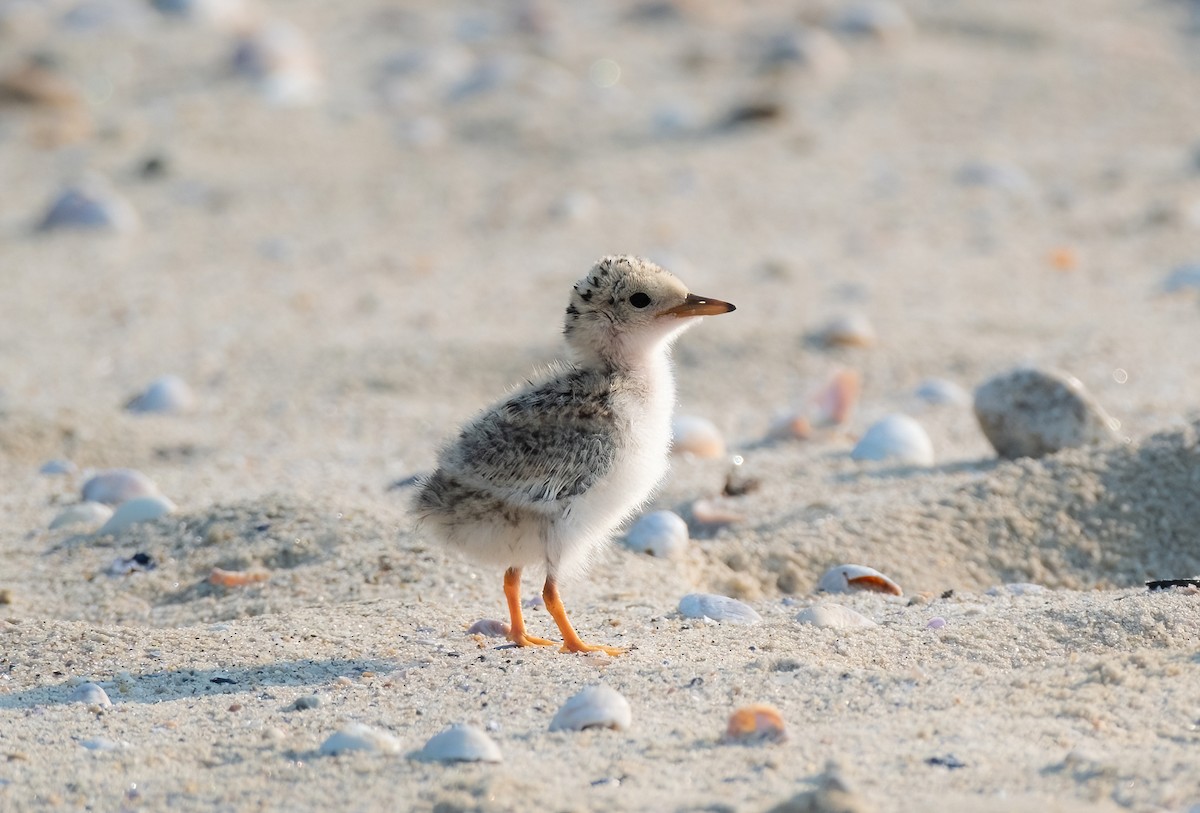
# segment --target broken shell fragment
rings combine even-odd
[[[160,495],[152,495],[132,498],[120,504],[107,521],[98,531],[98,535],[119,534],[135,524],[152,521],[173,512],[176,507],[172,501]]]
[[[687,524],[680,516],[669,510],[661,510],[645,514],[634,523],[624,539],[624,545],[634,552],[665,558],[677,557],[685,551],[689,542],[689,536]]]
[[[460,723],[452,725],[430,739],[420,751],[412,757],[421,761],[449,763],[466,762],[480,762],[497,763],[503,761],[499,747],[485,732],[475,726]]]
[[[726,525],[740,522],[745,519],[744,515],[725,506],[717,499],[697,499],[690,506],[690,513],[695,520],[704,525]]]
[[[844,425],[849,421],[859,400],[862,386],[861,377],[856,370],[843,369],[835,372],[828,381],[816,394],[813,399],[813,423],[819,426]]]
[[[599,684],[585,689],[568,699],[555,715],[549,726],[549,731],[580,731],[592,728],[609,728],[619,730],[628,729],[631,724],[632,714],[628,701],[619,693],[607,685]]]
[[[781,713],[770,705],[756,704],[736,709],[730,717],[722,742],[750,745],[768,743],[781,743],[787,741],[787,733]]]
[[[173,375],[166,375],[152,381],[144,392],[136,396],[125,405],[127,410],[137,413],[150,413],[173,414],[184,412],[192,407],[194,399],[191,389],[180,377]]]
[[[868,628],[878,626],[874,621],[847,607],[835,604],[818,604],[803,610],[796,615],[796,620],[801,623],[823,628],[845,629]]]
[[[361,723],[351,723],[329,737],[320,745],[318,753],[323,756],[330,756],[356,751],[372,753],[395,754],[400,752],[401,744],[398,739],[389,733]]]
[[[672,425],[672,453],[683,454],[705,459],[718,458],[724,455],[726,450],[725,442],[720,432],[715,425],[707,419],[696,416],[682,415],[675,418]]]
[[[999,455],[1005,458],[1040,457],[1060,450],[1114,440],[1116,423],[1100,406],[1077,379],[1069,375],[1028,368],[1020,368],[996,376],[983,383],[975,392],[974,410],[981,429]]]
[[[136,497],[147,496],[158,494],[157,486],[147,477],[139,471],[121,468],[102,471],[89,478],[82,487],[82,499],[86,502],[99,502],[114,506]]]
[[[270,577],[270,573],[262,569],[256,569],[244,571],[231,571],[214,566],[208,578],[209,583],[224,587],[239,587],[267,582]]]
[[[60,511],[51,522],[49,526],[51,530],[65,527],[78,526],[86,526],[89,530],[101,527],[113,514],[113,510],[110,506],[97,502],[85,501],[67,507]]]
[[[472,635],[483,635],[487,637],[507,638],[510,632],[509,625],[501,621],[493,619],[482,619],[473,623],[467,630],[467,634]]]
[[[901,414],[891,414],[871,425],[850,454],[856,460],[892,461],[898,463],[919,466],[931,466],[935,460],[932,442],[922,426],[911,417]]]
[[[760,615],[749,605],[732,598],[716,594],[694,593],[683,596],[677,608],[681,615],[688,618],[707,618],[715,621],[746,625],[756,624],[762,620]]]
[[[858,591],[866,591],[884,593],[894,595],[902,595],[902,589],[893,581],[878,571],[862,565],[848,564],[837,566],[826,572],[821,578],[816,589],[820,591],[835,593],[846,593]]]

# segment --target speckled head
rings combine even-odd
[[[694,295],[673,275],[653,262],[629,255],[613,255],[602,258],[574,287],[566,313],[564,332],[569,346],[581,361],[598,360],[609,363],[633,362],[676,336],[699,316],[727,313],[734,310],[734,306],[726,302]]]

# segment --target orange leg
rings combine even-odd
[[[585,643],[580,639],[569,620],[558,592],[556,584],[552,577],[547,577],[542,594],[547,609],[557,624],[563,636],[564,643],[560,651],[565,652],[585,652],[600,651],[612,657],[626,653],[626,649],[599,645],[590,645]]]
[[[540,638],[531,637],[526,634],[520,599],[520,589],[521,569],[516,567],[507,569],[504,579],[504,588],[511,620],[511,625],[508,637],[510,641],[521,647],[533,645],[544,646],[554,645],[556,642]]]

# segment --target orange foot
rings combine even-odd
[[[510,633],[507,639],[519,647],[534,646],[556,646],[557,642],[541,638],[526,635],[523,631],[518,633]]]
[[[615,658],[628,652],[626,648],[587,644],[577,638],[573,641],[569,641],[563,644],[559,651],[562,653],[586,653],[598,651]]]

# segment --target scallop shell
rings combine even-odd
[[[931,466],[935,460],[932,442],[922,426],[913,418],[900,414],[893,414],[884,417],[869,427],[867,431],[851,452],[851,457],[856,460],[879,460],[919,466]]]
[[[319,746],[318,754],[328,756],[357,751],[372,753],[395,754],[401,752],[401,742],[388,732],[360,723],[351,723],[329,737]]]
[[[584,689],[567,700],[555,715],[549,726],[549,731],[580,731],[592,728],[609,728],[619,730],[626,730],[631,726],[632,713],[628,702],[621,694],[607,685],[599,684]]]
[[[847,607],[836,604],[818,604],[803,610],[796,616],[796,620],[801,623],[823,628],[849,629],[874,627],[878,625],[874,621]]]
[[[732,598],[715,594],[693,593],[684,596],[679,602],[678,609],[682,616],[689,618],[706,618],[716,621],[727,622],[735,624],[750,625],[761,622],[761,617],[751,606]]]
[[[95,683],[88,682],[79,685],[71,695],[71,702],[80,703],[90,706],[111,707],[112,703],[104,689]]]
[[[510,626],[502,621],[491,619],[482,619],[473,623],[467,630],[467,634],[472,635],[483,635],[488,637],[507,638],[510,632]]]
[[[875,344],[877,339],[875,329],[867,317],[862,314],[849,314],[834,318],[819,331],[818,338],[824,345],[832,347],[855,347],[862,348],[869,347]]]
[[[974,411],[980,427],[999,455],[1004,458],[1039,457],[1069,448],[1115,440],[1116,422],[1105,412],[1077,379],[1062,373],[1021,368],[990,378],[975,391]]]
[[[176,506],[168,499],[160,495],[136,497],[120,504],[109,519],[98,531],[98,535],[119,534],[135,524],[152,521],[173,512]]]
[[[190,409],[194,402],[194,396],[190,387],[180,377],[173,375],[166,375],[152,381],[145,391],[129,401],[125,406],[129,411],[139,413],[154,413],[171,414],[184,412]]]
[[[133,498],[158,494],[157,486],[147,477],[139,471],[121,468],[102,471],[89,478],[82,487],[82,500],[117,505]]]
[[[498,763],[503,760],[499,747],[484,731],[472,725],[459,723],[450,726],[430,739],[420,751],[412,758],[423,761],[448,763],[463,762],[479,762]]]
[[[903,594],[900,586],[879,571],[863,565],[847,564],[837,566],[827,571],[821,578],[816,589],[820,591],[835,593],[846,593],[858,591],[867,591],[884,593],[898,596]]]
[[[110,506],[97,502],[84,501],[67,507],[60,511],[51,522],[49,526],[50,530],[78,525],[86,526],[90,529],[101,527],[113,514],[113,510]]]
[[[728,743],[748,744],[781,743],[787,740],[786,728],[781,713],[770,705],[756,704],[736,709],[730,717],[722,741]]]
[[[668,558],[680,556],[687,548],[689,541],[689,534],[687,524],[680,516],[669,510],[661,510],[645,514],[636,521],[625,536],[624,543],[630,550],[655,556]]]
[[[688,454],[698,458],[712,459],[722,457],[726,452],[726,445],[723,437],[715,425],[707,419],[696,416],[682,415],[675,418],[672,425],[672,452],[676,454]]]

